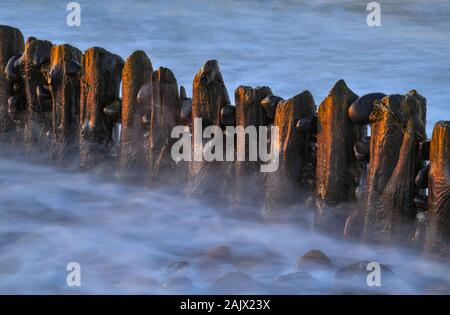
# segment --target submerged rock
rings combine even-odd
[[[174,289],[187,288],[191,286],[192,286],[192,280],[189,278],[185,276],[176,276],[178,277],[173,277],[168,279],[165,283],[163,283],[162,287],[168,289]]]
[[[363,277],[365,282],[365,280],[367,276],[372,270],[367,270],[367,265],[371,262],[367,261],[357,261],[347,266],[340,268],[336,273],[335,278],[338,279],[349,279]],[[393,272],[390,268],[385,265],[380,264],[381,272],[383,277],[383,274],[388,274],[392,275],[394,273]]]
[[[313,278],[310,274],[306,272],[301,271],[299,272],[294,272],[280,275],[276,280],[275,282],[278,284],[286,285],[303,284],[312,280]]]
[[[215,281],[212,287],[213,291],[216,292],[226,293],[233,294],[240,294],[249,290],[253,291],[255,288],[255,284],[252,278],[247,274],[242,272],[234,271],[232,272],[228,272],[226,273]]]
[[[222,245],[215,247],[210,249],[206,255],[205,256],[206,259],[221,260],[227,260],[231,259],[232,255],[232,251],[231,250],[228,246]]]
[[[297,269],[300,269],[314,267],[324,267],[328,268],[332,266],[331,260],[322,251],[318,250],[311,250],[306,252],[303,256],[301,256],[297,262]]]
[[[166,267],[166,270],[171,271],[179,271],[179,270],[187,268],[189,266],[189,262],[185,261],[175,261],[171,263]]]
[[[429,286],[425,288],[425,294],[434,295],[450,295],[450,283],[446,282],[440,282]]]

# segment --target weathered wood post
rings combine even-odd
[[[22,34],[19,29],[10,26],[0,25],[0,141],[13,141],[14,135],[14,116],[15,112],[21,110],[22,112],[25,108],[17,108],[23,102],[23,98],[20,94],[21,92],[19,75],[17,67],[14,67],[15,61],[22,55],[24,48],[24,39]]]
[[[192,98],[187,96],[185,88],[181,84],[179,95],[179,103],[178,107],[180,111],[178,116],[179,124],[184,127],[181,132],[175,133],[173,135],[174,137],[178,136],[179,137],[171,140],[172,141],[179,141],[180,138],[187,136],[187,137],[191,136],[192,118]],[[176,162],[176,175],[177,185],[173,187],[179,187],[184,191],[188,182],[190,161],[188,157],[192,158],[192,152],[191,148],[177,148],[176,146],[172,146],[176,153],[178,149],[178,154],[182,155],[187,158],[178,158]]]
[[[355,202],[355,192],[362,169],[362,165],[357,160],[353,151],[354,146],[357,141],[366,135],[366,127],[353,123],[348,116],[349,106],[359,97],[346,86],[345,80],[339,80],[333,87],[324,101],[320,104],[318,112],[317,147],[316,186],[316,198],[315,227],[333,233],[343,233],[346,219],[354,206],[350,204]]]
[[[151,106],[151,114],[149,136],[149,149],[148,153],[149,175],[149,185],[152,186],[156,183],[166,184],[171,183],[177,183],[174,179],[176,175],[175,170],[176,161],[171,157],[171,149],[174,141],[171,137],[172,128],[180,124],[180,104],[178,94],[178,86],[177,81],[172,71],[167,68],[161,67],[152,73],[151,80],[152,91]]]
[[[241,149],[245,154],[245,161],[235,160],[235,173],[232,206],[234,208],[239,208],[243,206],[255,206],[258,202],[262,202],[261,196],[264,194],[263,175],[260,171],[260,161],[258,156],[259,145],[259,127],[267,125],[267,120],[264,109],[261,105],[261,101],[269,95],[273,95],[270,87],[258,87],[254,88],[247,86],[239,86],[235,92],[235,122],[230,121],[231,125],[236,125],[236,127],[243,128],[244,133],[248,127],[252,129],[245,132],[249,134],[254,131],[253,135],[258,137],[252,144],[246,136],[244,144],[237,137],[236,148],[238,153]],[[250,158],[249,149],[258,155],[252,157],[253,161]],[[251,144],[254,147],[250,148]]]
[[[357,202],[353,210],[347,217],[343,233],[343,237],[347,239],[350,238],[360,239],[364,225],[364,212],[366,205],[367,175],[367,170],[370,159],[370,136],[365,136],[358,140],[354,145],[354,152],[356,159],[362,164],[362,170],[355,193]],[[363,126],[366,126],[370,124],[370,115],[373,110],[374,102],[383,98],[387,94],[381,93],[369,93],[357,98],[350,106],[348,112],[348,116],[353,123]]]
[[[220,113],[223,106],[231,104],[229,98],[219,67],[217,60],[208,60],[195,76],[193,84],[193,95],[192,114],[193,118],[202,118],[203,122],[203,126],[213,125],[220,126]]]
[[[78,160],[79,146],[79,123],[81,60],[82,56],[82,52],[76,48],[67,44],[62,45],[56,45],[51,48],[50,57],[50,63],[44,72],[48,86],[44,86],[44,89],[48,89],[51,95],[52,105],[52,123],[51,156],[52,160],[58,163],[66,163],[74,159]]]
[[[315,122],[316,106],[312,95],[309,91],[305,91],[285,101],[279,101],[275,111],[274,127],[278,128],[278,136],[272,134],[271,145],[271,154],[278,154],[278,169],[274,172],[267,172],[266,177],[265,213],[268,218],[273,218],[279,215],[289,214],[288,207],[296,203],[303,203],[312,189],[311,185],[315,177],[315,153],[313,145],[315,129],[314,126]]]
[[[24,130],[24,139],[26,155],[41,159],[47,159],[50,154],[52,119],[52,114],[51,95],[44,89],[47,83],[44,75],[44,71],[48,65],[50,58],[50,52],[52,45],[51,41],[39,40],[33,37],[29,37],[26,42],[24,53],[18,62],[19,70],[22,74],[22,81],[23,79],[27,106],[27,115]]]
[[[138,95],[143,85],[150,81],[153,70],[151,62],[144,51],[136,51],[127,58],[124,66],[122,76],[122,101],[121,124],[120,147],[119,169],[121,176],[135,176],[144,169],[146,157],[145,132],[146,114],[149,112],[143,107],[144,100],[138,101]],[[146,100],[151,102],[151,99]]]
[[[102,48],[96,47],[88,49],[84,54],[82,60],[81,94],[80,105],[80,165],[82,169],[88,169],[102,162],[107,156],[112,147],[112,129],[115,121],[104,113],[104,108],[119,102],[119,92],[122,70],[124,62],[120,56],[111,53]]]
[[[423,165],[419,152],[420,142],[426,139],[425,129],[426,99],[413,90],[404,95],[392,95],[384,97],[381,101],[376,101],[370,118],[372,123],[370,152],[371,156],[368,171],[366,205],[365,213],[364,240],[372,242],[388,242],[397,237],[404,240],[411,238],[416,215],[416,208],[414,202],[414,198],[417,193],[417,188],[414,181],[416,175]]]
[[[201,157],[207,141],[203,141],[201,133],[207,126],[221,126],[221,112],[222,108],[230,104],[229,98],[218,64],[217,60],[208,60],[195,76],[193,84],[192,114],[193,142],[197,139],[198,147],[193,146],[193,160],[190,164],[188,179],[188,191],[191,196],[212,196],[217,200],[224,200],[229,198],[228,191],[231,186],[228,181],[231,174],[226,175],[226,162],[210,161],[206,161]],[[194,123],[197,118],[202,118],[202,126],[195,126]]]
[[[427,231],[427,242],[426,244],[429,254],[439,257],[448,257],[450,254],[450,121],[438,121],[435,126],[433,132],[430,150],[430,160],[429,181],[428,211],[429,215]]]

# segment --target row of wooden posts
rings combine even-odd
[[[296,205],[306,201],[315,207],[315,225],[318,229],[351,237],[361,237],[367,241],[388,242],[399,239],[423,244],[432,254],[447,255],[450,247],[450,121],[440,121],[435,125],[431,141],[426,138],[426,99],[414,90],[402,95],[369,94],[359,97],[341,80],[334,85],[317,110],[313,96],[307,91],[285,100],[273,94],[270,88],[241,86],[235,90],[235,107],[231,103],[217,61],[207,61],[194,78],[192,99],[188,97],[183,87],[179,87],[172,71],[163,67],[154,70],[151,62],[143,51],[133,52],[125,62],[118,56],[96,46],[83,52],[70,45],[54,45],[50,42],[30,37],[25,42],[22,33],[14,27],[0,25],[0,140],[23,149],[29,157],[47,158],[59,164],[78,156],[81,169],[90,169],[109,160],[117,161],[119,173],[125,176],[145,173],[150,185],[186,185],[192,196],[208,196],[217,201],[227,201],[234,210],[264,202],[266,217],[274,218]],[[279,169],[272,173],[259,173],[260,162],[178,162],[171,159],[172,128],[180,124],[189,128],[195,117],[203,118],[203,126],[279,126],[278,139],[271,139],[279,148]],[[114,145],[114,128],[120,123],[121,129],[118,145]],[[112,152],[118,150],[117,159]]]

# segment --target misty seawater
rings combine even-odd
[[[312,210],[306,209],[303,223],[266,224],[257,216],[252,219],[236,217],[219,208],[188,198],[170,188],[155,190],[120,183],[111,176],[64,171],[49,165],[37,164],[9,154],[4,147],[0,151],[0,293],[201,293],[222,292],[214,282],[228,271],[242,271],[252,278],[247,285],[233,293],[440,293],[449,291],[450,268],[422,258],[421,253],[410,249],[372,246],[325,237],[312,230]],[[217,1],[207,0],[185,1],[95,1],[79,0],[82,10],[82,27],[69,29],[66,24],[66,1],[1,0],[0,23],[19,27],[25,35],[51,40],[54,44],[69,43],[83,50],[93,46],[103,47],[125,58],[135,50],[143,49],[151,59],[154,67],[165,66],[173,71],[178,81],[191,94],[193,76],[207,59],[217,59],[232,101],[235,89],[240,85],[269,85],[275,94],[287,98],[307,89],[311,91],[318,106],[336,80],[342,77],[359,96],[369,92],[404,93],[414,88],[428,99],[428,137],[436,120],[449,119],[450,79],[450,64],[447,57],[450,46],[450,1],[382,1],[382,26],[378,28],[367,27],[365,1],[305,1],[281,0]],[[371,288],[353,283],[342,283],[334,278],[337,269],[359,260],[375,261],[388,266],[393,271],[386,286]],[[311,271],[312,279],[286,285],[275,281],[280,275],[294,272],[297,259],[309,249],[320,249],[329,256],[333,265],[330,269]],[[208,250],[219,245],[229,246],[232,251],[231,259],[206,265],[201,259]],[[82,283],[78,289],[66,286],[66,264],[72,261],[80,262]],[[176,271],[166,267],[179,261],[188,261],[188,267]],[[193,280],[190,285],[182,276]]]
[[[289,223],[265,223],[258,218],[242,219],[225,211],[188,198],[169,189],[152,190],[142,187],[122,184],[118,181],[95,174],[61,171],[52,166],[32,163],[11,156],[0,160],[0,294],[21,293],[67,293],[143,293],[191,293],[208,294],[213,292],[306,294],[311,293],[425,293],[447,288],[450,281],[450,269],[443,265],[423,259],[419,253],[402,248],[369,246],[354,242],[328,238],[308,228],[312,223],[312,211],[305,210],[305,224]],[[382,274],[381,287],[367,287],[364,282],[353,280],[348,283],[335,278],[336,269],[360,260],[376,261],[389,267],[394,273]],[[286,284],[276,280],[280,275],[294,272],[297,259],[309,249],[320,249],[333,261],[330,269],[307,270],[314,278]],[[225,287],[214,282],[226,273],[236,271],[244,272],[253,279],[243,287],[227,283]],[[66,282],[66,265],[73,260],[81,265],[81,287],[67,287]],[[230,259],[211,261],[204,260],[206,252],[219,245],[227,245],[232,251]],[[168,268],[173,262],[188,261],[188,266],[179,270]],[[184,283],[187,276],[193,283]],[[2,157],[7,153],[2,149]]]

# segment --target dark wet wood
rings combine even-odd
[[[14,115],[19,111],[23,112],[25,108],[23,103],[24,99],[22,95],[23,91],[18,90],[14,91],[14,85],[20,86],[18,69],[13,66],[15,62],[23,52],[24,48],[24,39],[22,33],[16,28],[4,25],[0,25],[0,140],[9,142],[13,141],[14,135]]]
[[[279,102],[277,106],[273,125],[279,128],[279,133],[278,138],[271,139],[272,153],[278,150],[279,164],[278,169],[274,172],[270,172],[266,173],[265,211],[266,216],[270,218],[280,215],[288,214],[288,207],[294,204],[302,203],[310,193],[315,175],[315,151],[313,145],[315,137],[312,123],[309,128],[301,130],[295,127],[300,120],[313,120],[316,113],[316,106],[313,97],[309,91],[305,91],[287,100]]]
[[[206,62],[194,78],[193,87],[192,110],[192,125],[195,118],[202,118],[202,126],[201,130],[210,125],[221,126],[221,109],[230,104],[228,93],[218,66],[218,61],[211,60]],[[216,201],[229,199],[229,192],[231,188],[231,170],[226,162],[220,162],[216,161],[211,162],[203,161],[192,161],[189,166],[188,183],[188,194],[195,197],[206,196],[216,199]],[[203,148],[208,141],[204,140],[203,144]],[[193,140],[196,134],[193,131]]]
[[[47,82],[43,70],[47,69],[50,58],[50,51],[52,46],[51,42],[30,37],[26,41],[24,53],[18,62],[20,73],[21,71],[23,81],[27,107],[26,119],[24,129],[24,139],[26,154],[38,159],[48,159],[50,153],[52,120],[52,113],[51,96],[44,88]]]
[[[151,80],[152,92],[150,129],[149,134],[148,164],[149,166],[149,185],[173,183],[172,179],[176,176],[175,169],[176,163],[171,155],[171,148],[174,141],[171,137],[172,128],[180,124],[180,103],[178,95],[178,86],[177,81],[172,71],[167,68],[161,67],[152,73]]]
[[[440,121],[435,124],[432,138],[430,150],[429,192],[428,203],[428,211],[429,215],[427,233],[427,249],[430,254],[434,256],[444,256],[448,258],[450,255],[450,121]]]
[[[180,113],[180,121],[182,125],[188,126],[191,124],[192,116],[192,98],[187,97],[186,92],[184,86],[180,86],[180,92],[179,96],[180,108],[181,112]]]
[[[192,111],[192,116],[195,117],[202,118],[204,127],[211,125],[220,125],[220,113],[223,106],[231,104],[229,98],[219,67],[217,60],[208,60],[195,76],[193,86]]]
[[[112,138],[112,130],[115,122],[104,113],[104,108],[118,101],[119,97],[119,91],[123,65],[124,63],[121,57],[111,53],[102,48],[95,47],[87,50],[84,54],[82,60],[82,66],[80,112],[80,167],[83,169],[91,168],[106,159],[113,145]]]
[[[358,162],[353,151],[355,143],[366,134],[367,127],[353,123],[348,116],[349,106],[359,97],[351,91],[343,80],[339,80],[334,86],[320,106],[318,112],[317,151],[317,161],[316,174],[317,178],[316,195],[315,227],[332,232],[343,233],[346,219],[352,210],[350,203],[355,202],[355,190],[362,172],[362,164]]]
[[[140,103],[138,101],[138,94],[143,85],[150,81],[153,68],[150,60],[143,51],[136,51],[129,56],[124,65],[122,76],[122,100],[121,123],[120,148],[119,169],[122,176],[130,175],[132,176],[137,175],[136,170],[141,169],[137,172],[142,173],[142,169],[145,165],[146,155],[145,123],[143,119],[148,112],[141,106],[144,101]],[[150,97],[147,102],[151,101]]]
[[[52,126],[51,159],[58,163],[63,163],[78,159],[79,153],[79,143],[80,87],[81,65],[82,52],[70,44],[52,46],[50,54],[50,62],[48,66],[44,71],[52,102]]]
[[[425,129],[426,109],[426,100],[414,90],[404,96],[400,95],[392,95],[384,97],[381,101],[375,103],[371,118],[372,125],[370,150],[371,156],[368,171],[365,217],[365,224],[363,236],[366,241],[381,242],[388,242],[397,237],[404,240],[412,237],[413,230],[412,226],[416,216],[416,209],[414,203],[414,198],[418,191],[414,181],[417,174],[423,165],[419,149],[420,142],[426,139]]]
[[[245,161],[235,161],[235,178],[233,190],[233,207],[237,208],[243,206],[256,206],[263,201],[261,197],[264,193],[263,178],[263,173],[260,172],[260,161],[250,161],[249,156],[249,142],[247,138],[245,143],[236,141],[236,152],[242,150],[245,154]],[[245,129],[250,126],[254,126],[259,134],[258,127],[266,125],[266,117],[264,109],[261,105],[261,101],[269,95],[273,95],[270,87],[258,87],[254,88],[247,86],[239,86],[235,92],[235,125],[241,127]],[[256,141],[256,150],[260,146]],[[230,120],[230,125],[234,125]],[[222,121],[226,120],[223,117]]]

